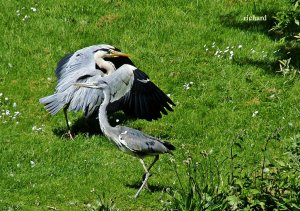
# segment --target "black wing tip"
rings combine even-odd
[[[128,103],[128,106],[124,109],[125,108],[121,109],[128,115],[135,117],[135,118],[144,119],[148,121],[156,120],[161,119],[163,115],[168,115],[168,111],[173,113],[174,109],[170,106],[174,104],[160,89],[160,92],[155,94],[154,93],[148,96],[142,95],[138,97],[136,96],[130,96],[129,98],[131,103]],[[169,101],[173,103],[169,105]]]
[[[144,119],[148,121],[157,120],[168,114],[168,111],[172,112],[173,110],[172,106],[176,106],[174,102],[158,87],[152,82],[146,79],[149,79],[148,75],[141,70],[137,68],[134,71],[134,77],[135,79],[130,93],[120,99],[118,105],[117,104],[118,109],[123,110],[124,113],[129,116],[141,119]],[[145,79],[147,81],[145,84]]]
[[[166,148],[171,151],[176,149],[176,147],[169,142],[165,141],[163,143]]]
[[[134,74],[135,78],[139,79],[143,79],[144,80],[149,79],[149,77],[145,72],[144,73],[141,69],[137,68],[134,70]]]
[[[172,105],[172,106],[176,106],[176,105],[167,95],[168,99],[168,103]]]

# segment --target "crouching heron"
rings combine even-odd
[[[54,94],[40,99],[40,103],[44,104],[46,109],[53,115],[63,109],[69,136],[72,138],[72,136],[67,115],[67,110],[72,111],[77,111],[84,110],[86,119],[90,117],[96,112],[103,99],[103,93],[101,91],[73,86],[74,83],[89,83],[100,78],[104,78],[115,72],[118,68],[124,64],[128,64],[133,65],[133,62],[128,58],[128,54],[123,53],[118,49],[109,45],[103,44],[90,46],[79,50],[72,54],[66,56],[57,64],[56,75],[58,79],[58,83]],[[119,110],[123,110],[125,114],[134,117],[149,120],[149,121],[158,119],[162,117],[161,113],[167,115],[167,111],[173,111],[170,105],[176,106],[169,97],[153,83],[143,83],[143,81],[148,81],[149,77],[143,72],[137,69],[134,73],[133,82],[130,90],[116,101],[107,105],[107,110],[111,113]],[[125,93],[124,91],[120,90],[120,93]]]
[[[99,108],[98,114],[100,127],[104,135],[110,140],[122,151],[139,158],[145,172],[142,184],[134,197],[137,198],[142,190],[147,184],[150,174],[150,170],[159,158],[160,154],[169,153],[176,148],[171,143],[157,139],[138,130],[123,126],[117,126],[113,127],[109,124],[107,114],[107,107],[111,101],[112,102],[116,100],[126,92],[129,90],[134,78],[134,72],[139,70],[135,67],[130,65],[123,65],[113,73],[105,78],[100,78],[96,81],[91,83],[74,83],[75,86],[91,88],[98,90],[104,94],[104,99]],[[154,156],[153,162],[146,168],[143,158],[147,156]],[[142,83],[149,83],[149,81],[142,81]]]

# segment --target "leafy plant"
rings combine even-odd
[[[182,210],[221,210],[225,208],[223,202],[225,202],[226,197],[226,193],[221,192],[220,188],[223,183],[220,176],[220,164],[211,154],[211,152],[207,152],[203,151],[202,153],[203,160],[199,161],[194,161],[191,155],[188,155],[187,159],[184,162],[186,172],[184,175],[180,175],[178,169],[178,164],[173,162],[176,175],[179,183],[179,189],[174,188],[169,190],[168,193],[171,197],[171,201],[166,208],[167,210],[171,209]]]
[[[281,72],[284,76],[288,76],[289,80],[293,80],[299,72],[299,51],[300,47],[298,42],[300,37],[300,0],[290,0],[287,9],[276,13],[275,17],[275,22],[274,26],[270,30],[271,32],[275,32],[281,39],[284,45],[282,49],[281,55],[279,61],[279,66],[280,70],[277,72]]]
[[[237,161],[238,153],[234,151],[235,146],[241,149],[244,148],[240,141],[234,141],[231,146],[230,152],[230,156],[220,163],[209,153],[204,154],[202,161],[194,161],[190,154],[185,162],[186,166],[186,176],[179,176],[176,163],[174,167],[179,183],[179,189],[174,188],[170,190],[171,201],[168,205],[167,209],[184,210],[283,210],[300,210],[299,203],[300,205],[300,173],[299,169],[300,159],[300,155],[299,151],[300,145],[299,137],[294,138],[294,141],[287,153],[289,157],[288,161],[279,160],[272,164],[268,158],[268,146],[271,141],[275,140],[279,141],[281,139],[280,134],[281,129],[278,128],[268,137],[262,150],[262,162],[255,167],[257,170],[250,173],[244,171],[245,166]],[[220,173],[221,169],[226,163],[232,166],[229,172],[224,172]],[[228,183],[224,184],[222,178],[228,176]]]
[[[280,70],[276,72],[282,73],[280,74],[283,74],[283,76],[288,78],[289,80],[293,80],[297,75],[298,74],[300,73],[300,70],[296,68],[292,65],[290,64],[291,60],[291,58],[287,59],[279,60],[279,64]]]
[[[275,31],[285,37],[289,37],[293,38],[293,36],[298,32],[299,34],[300,26],[300,8],[299,3],[300,5],[300,0],[291,0],[289,6],[287,10],[281,11],[276,14],[275,19],[276,22],[271,31]]]
[[[91,206],[92,210],[99,211],[118,211],[119,209],[117,208],[115,203],[113,199],[109,198],[108,200],[105,196],[105,194],[103,191],[102,195],[100,195],[94,192],[96,194],[97,198],[96,205],[92,207]]]

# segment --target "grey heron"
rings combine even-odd
[[[142,189],[146,186],[150,175],[150,170],[159,158],[159,154],[169,153],[173,154],[171,151],[176,149],[171,143],[157,139],[138,130],[123,126],[116,125],[118,126],[113,127],[109,124],[107,114],[107,107],[109,103],[116,100],[125,93],[123,93],[129,90],[131,85],[133,81],[134,72],[138,70],[136,67],[129,65],[123,65],[113,73],[109,76],[105,78],[101,78],[91,83],[74,83],[75,86],[91,88],[95,89],[104,94],[104,99],[101,104],[99,108],[98,114],[100,127],[104,135],[110,139],[121,151],[128,153],[134,156],[139,158],[145,172],[144,177],[142,184],[137,192],[134,197],[137,198]],[[154,156],[154,159],[147,169],[143,159],[143,158],[147,156]],[[149,81],[143,81],[143,83],[149,83]]]
[[[92,114],[96,112],[103,99],[103,93],[90,89],[81,88],[72,86],[75,82],[89,82],[97,78],[105,77],[109,75],[124,64],[134,65],[132,61],[129,59],[127,54],[123,53],[118,49],[110,45],[102,44],[87,47],[79,50],[72,54],[67,55],[58,62],[57,68],[55,73],[58,79],[58,83],[54,94],[40,99],[40,101],[51,114],[54,115],[63,108],[65,118],[69,136],[72,138],[71,131],[67,115],[67,110],[72,111],[77,111],[84,110],[86,118],[89,118]],[[170,105],[176,106],[169,97],[153,83],[142,83],[143,80],[149,80],[148,76],[140,70],[134,71],[134,80],[130,91],[120,98],[119,100],[109,104],[108,109],[110,113],[120,110],[123,110],[125,114],[134,117],[149,120],[149,121],[158,119],[162,117],[161,113],[167,115],[167,111],[173,111]]]

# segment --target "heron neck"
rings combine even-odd
[[[98,115],[100,127],[105,136],[106,136],[111,139],[114,140],[113,138],[114,134],[115,128],[110,125],[108,121],[107,111],[107,107],[110,101],[110,92],[108,87],[103,90],[104,96],[103,102],[102,103],[99,108],[99,112]]]
[[[114,65],[110,62],[106,61],[102,58],[97,58],[96,60],[96,64],[101,68],[105,69],[106,70],[108,75],[115,71],[115,69]]]

